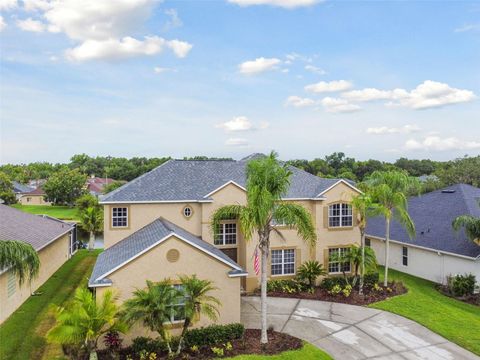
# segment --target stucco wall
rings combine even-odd
[[[67,233],[43,249],[39,252],[40,266],[39,276],[30,285],[26,283],[21,286],[20,288],[17,281],[15,285],[15,293],[10,297],[7,296],[7,291],[8,273],[4,273],[0,275],[0,324],[17,309],[30,295],[34,291],[40,287],[44,282],[50,278],[53,274],[69,257],[69,247],[70,235]]]
[[[480,260],[474,261],[446,254],[440,254],[435,252],[408,246],[408,266],[402,265],[402,247],[406,245],[390,242],[390,253],[389,266],[394,269],[438,283],[445,283],[446,276],[450,274],[457,274],[472,273],[476,276],[477,282],[480,282]],[[371,239],[371,248],[375,251],[379,264],[385,265],[385,246],[383,241],[375,239]]]
[[[172,237],[107,277],[114,283],[111,287],[103,287],[97,288],[97,298],[101,297],[103,292],[110,288],[118,293],[120,303],[131,297],[133,291],[137,288],[144,288],[147,280],[158,281],[168,278],[175,282],[179,274],[191,275],[196,274],[198,278],[211,280],[218,289],[211,294],[221,301],[219,324],[225,324],[240,321],[240,278],[229,278],[227,274],[231,269],[230,267],[207,254],[174,237]],[[127,344],[133,337],[149,335],[148,331],[142,327],[138,326],[132,329],[126,337]],[[177,262],[169,262],[165,256],[170,249],[177,249],[181,254]],[[211,322],[203,316],[195,326],[203,326]]]
[[[51,202],[48,202],[44,200],[44,196],[42,195],[23,195],[19,197],[19,203],[23,205],[51,205]],[[30,201],[26,200],[30,199]]]

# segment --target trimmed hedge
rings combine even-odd
[[[241,339],[244,335],[245,329],[243,324],[237,323],[222,325],[212,325],[196,329],[192,329],[187,332],[185,336],[185,343],[187,347],[196,346],[200,347],[203,346],[212,346],[220,343],[224,343],[232,340]]]

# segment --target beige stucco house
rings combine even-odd
[[[240,161],[216,160],[201,161],[171,160],[105,196],[101,201],[105,210],[104,236],[105,250],[98,259],[89,284],[99,294],[109,287],[117,290],[122,300],[129,298],[135,289],[145,287],[146,280],[158,281],[167,278],[176,279],[179,274],[195,274],[199,277],[212,280],[219,289],[216,295],[222,302],[220,323],[240,321],[240,295],[243,290],[249,292],[259,287],[259,279],[253,268],[253,261],[256,239],[245,240],[235,219],[224,222],[216,234],[212,233],[210,225],[212,214],[221,206],[232,204],[246,204],[246,187],[245,168],[251,156]],[[358,242],[359,234],[350,202],[352,196],[359,192],[350,182],[340,179],[323,179],[291,166],[292,175],[290,189],[283,200],[300,204],[310,211],[318,236],[318,242],[313,248],[304,243],[298,236],[296,230],[277,224],[282,236],[272,233],[268,270],[271,278],[293,278],[300,264],[311,259],[319,260],[334,275],[342,272],[339,263],[328,262],[329,254],[340,251]]]
[[[0,205],[0,241],[11,240],[23,241],[32,245],[39,255],[40,265],[39,275],[30,283],[26,282],[20,286],[14,274],[7,269],[0,269],[0,324],[5,320],[36,290],[69,258],[75,250],[74,237],[74,227],[70,224],[50,217],[28,214],[5,205]]]
[[[41,187],[38,187],[30,191],[19,194],[17,197],[18,202],[23,205],[51,205],[52,203],[45,200],[46,193],[44,191]]]

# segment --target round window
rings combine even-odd
[[[184,208],[183,213],[185,217],[189,217],[191,216],[193,212],[191,208],[187,206],[187,207]]]

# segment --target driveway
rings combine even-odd
[[[402,360],[408,359],[447,360],[480,359],[479,357],[442,337],[413,321],[391,313],[369,308],[344,304],[320,301],[283,298],[268,298],[268,322],[275,330],[287,333],[307,341],[329,353],[335,360],[364,359]],[[260,328],[260,297],[242,297],[242,305],[241,318],[243,324],[248,328]]]

